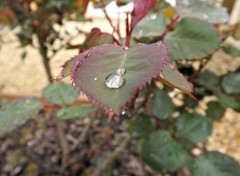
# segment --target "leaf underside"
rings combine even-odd
[[[84,53],[79,55],[79,60],[74,63],[71,73],[73,84],[78,90],[86,94],[88,98],[99,105],[104,106],[107,111],[112,111],[119,114],[124,107],[133,100],[139,89],[141,89],[154,78],[158,76],[166,65],[168,64],[169,56],[168,48],[164,43],[159,42],[149,45],[139,44],[128,49],[124,49],[124,47],[113,45],[103,45],[91,48],[88,53],[87,57]],[[105,80],[108,75],[117,72],[115,71],[120,68],[125,68],[126,73],[121,76],[125,79],[125,84],[121,87],[117,89],[110,89],[105,84]]]

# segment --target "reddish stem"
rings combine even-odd
[[[126,26],[126,39],[125,44],[128,48],[130,44],[131,35],[131,31],[133,30],[130,30],[129,25],[129,13],[126,14],[127,16],[125,20]]]
[[[175,15],[175,17],[171,19],[171,22],[167,27],[165,31],[162,35],[162,38],[164,42],[164,39],[167,34],[168,33],[173,29],[178,21],[179,21],[180,17],[178,14],[176,17]]]

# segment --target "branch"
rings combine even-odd
[[[112,154],[104,159],[101,165],[97,168],[96,169],[94,173],[93,172],[92,176],[100,176],[114,161],[126,148],[127,147],[129,142],[130,142],[131,137],[130,134],[126,133],[123,134],[123,139],[121,140],[121,144],[114,150]]]

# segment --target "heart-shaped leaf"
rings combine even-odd
[[[171,55],[176,59],[199,59],[205,57],[210,54],[219,47],[220,42],[216,29],[210,24],[201,20],[200,20],[193,18],[185,18],[176,24],[176,25],[175,29],[171,32],[166,35],[165,40],[169,47]]]
[[[192,166],[192,176],[239,176],[240,174],[240,165],[232,158],[225,154],[215,151],[210,151],[212,152],[207,152],[202,154],[196,161],[196,164]]]
[[[209,1],[197,0],[186,0],[188,1],[183,0],[179,0],[177,1],[176,2],[176,9],[178,13],[179,14],[184,17],[193,17],[201,19],[207,21],[211,23],[225,23],[229,20],[229,16],[226,8],[222,7],[215,6],[214,4],[207,2]]]
[[[88,57],[84,58],[83,54],[80,55],[80,60],[73,65],[71,76],[73,81],[73,85],[80,91],[84,92],[89,98],[100,105],[105,106],[106,110],[118,113],[125,107],[127,103],[131,103],[138,90],[143,88],[148,83],[159,74],[168,63],[169,57],[168,49],[166,45],[160,42],[148,45],[140,44],[128,49],[114,45],[104,45],[92,48]],[[116,79],[122,79],[123,86],[116,89],[110,88],[106,85],[106,78],[113,78],[114,74]],[[122,74],[119,76],[114,73],[120,68],[124,68],[126,73]]]
[[[42,107],[42,105],[40,101],[38,99],[34,98],[26,98],[24,99],[20,99],[12,102],[4,106],[0,111],[0,136],[7,132],[12,130],[20,125],[24,123],[33,115],[37,114]]]

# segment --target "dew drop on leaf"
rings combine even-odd
[[[120,68],[116,70],[116,74],[120,76],[124,74],[126,71],[124,68]]]
[[[116,89],[122,87],[125,81],[122,77],[115,73],[111,73],[113,74],[109,74],[106,78],[106,79],[105,83],[108,88],[111,88]]]

